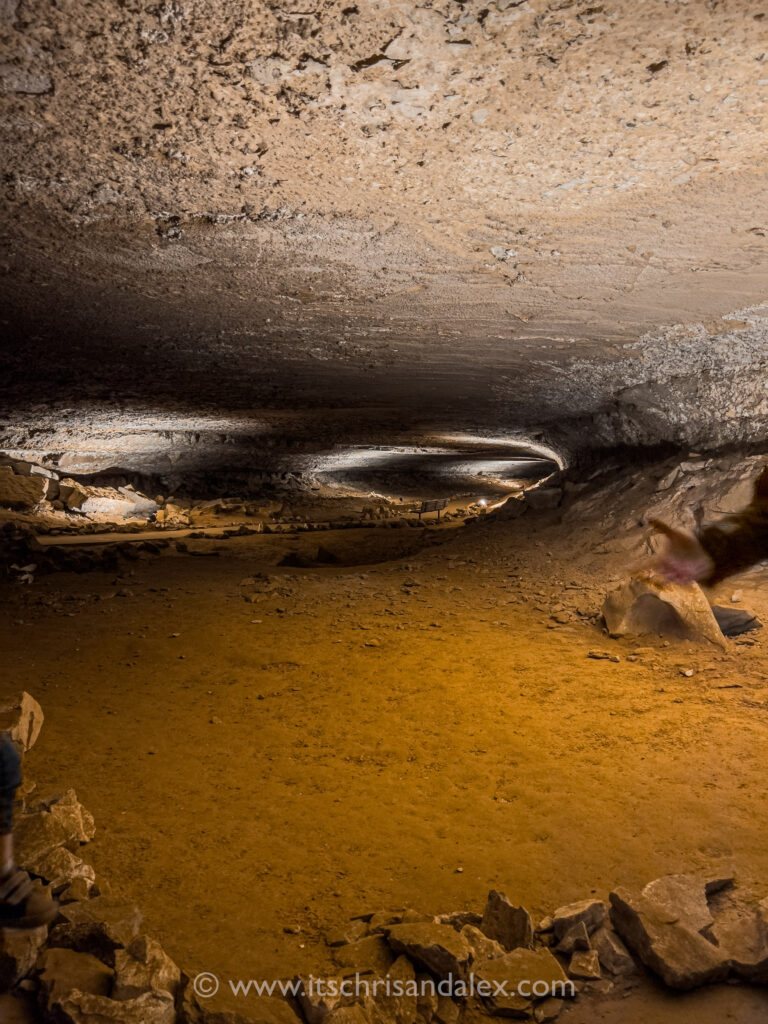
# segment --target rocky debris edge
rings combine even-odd
[[[639,891],[617,888],[605,902],[594,897],[562,906],[536,924],[525,907],[513,904],[503,892],[490,891],[482,914],[463,910],[431,917],[407,908],[363,913],[326,935],[337,973],[317,981],[300,975],[277,983],[271,995],[249,993],[244,1015],[209,1010],[196,982],[173,962],[156,940],[142,933],[139,909],[112,896],[77,851],[95,835],[94,821],[71,790],[48,800],[34,801],[34,785],[24,782],[16,825],[17,859],[24,868],[50,886],[61,907],[53,926],[30,931],[0,930],[0,999],[21,1019],[80,1024],[110,1021],[120,1024],[460,1024],[478,1017],[503,1017],[540,1022],[555,1020],[569,999],[630,993],[645,966],[673,989],[684,990],[722,981],[768,984],[768,898],[756,904],[735,888],[732,876],[670,875],[652,881]],[[36,740],[44,723],[41,706],[26,692],[0,705],[0,726],[26,754]]]

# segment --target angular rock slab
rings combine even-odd
[[[643,571],[633,575],[607,596],[603,605],[602,612],[608,632],[612,636],[656,634],[675,638],[710,642],[720,647],[725,647],[725,639],[702,589],[695,583],[685,585],[670,583],[651,571]]]
[[[464,978],[473,957],[473,950],[466,938],[450,926],[426,922],[408,924],[398,924],[389,928],[387,937],[391,948],[398,954],[404,954],[418,965],[440,978]]]
[[[491,984],[491,994],[486,994],[477,987],[482,1000],[491,1015],[526,1019],[530,1017],[534,1004],[550,996],[561,996],[569,993],[568,980],[556,958],[547,949],[531,950],[520,947],[501,957],[476,965],[473,972],[476,986],[481,982]],[[502,983],[505,987],[503,991],[498,990]]]
[[[18,862],[24,867],[40,861],[59,847],[73,848],[91,840],[96,832],[93,817],[78,801],[74,790],[68,790],[62,795],[40,805],[37,810],[20,816],[16,822],[15,843]]]
[[[461,934],[466,938],[473,950],[473,960],[477,962],[490,960],[504,956],[508,950],[498,942],[490,938],[482,931],[473,925],[469,924],[464,926],[461,930]]]
[[[52,891],[55,896],[78,879],[86,882],[89,887],[95,882],[95,872],[92,866],[76,856],[64,847],[58,847],[37,861],[25,863],[25,868],[42,879],[51,886]]]
[[[480,926],[480,930],[489,938],[501,944],[506,950],[511,951],[520,947],[533,948],[533,925],[530,914],[524,907],[514,906],[504,893],[490,890]]]
[[[586,899],[558,908],[553,915],[553,928],[556,939],[561,940],[573,929],[583,924],[588,934],[590,934],[602,925],[606,917],[607,907],[604,901],[591,899]]]
[[[555,951],[565,956],[570,956],[579,951],[589,951],[592,947],[588,931],[584,921],[580,920],[569,928],[555,947]]]
[[[598,980],[601,976],[601,972],[598,954],[595,950],[573,952],[568,969],[569,977],[584,980]]]
[[[745,981],[757,984],[768,984],[768,899],[764,899],[756,908],[731,905],[717,912],[714,923],[709,929],[709,933],[718,944],[728,951],[732,972]]]
[[[686,990],[725,979],[730,971],[729,951],[708,940],[702,932],[710,928],[714,921],[706,899],[730,880],[720,879],[709,882],[697,876],[665,876],[650,883],[639,893],[620,888],[610,894],[611,918],[614,928],[632,951],[671,988]]]
[[[601,967],[614,976],[621,976],[634,973],[637,969],[635,963],[623,942],[610,926],[606,925],[598,929],[590,938],[590,944],[597,953]]]

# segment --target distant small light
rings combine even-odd
[[[487,506],[487,502],[486,499],[480,499],[478,503],[479,503],[479,505],[483,507]]]

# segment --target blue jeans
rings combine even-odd
[[[13,808],[16,789],[21,785],[21,759],[18,750],[7,734],[0,734],[0,835],[6,835],[11,833],[13,829]]]

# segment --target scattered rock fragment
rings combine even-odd
[[[459,932],[465,925],[469,924],[479,928],[482,921],[482,915],[475,912],[467,911],[456,911],[439,915],[435,919],[436,923],[445,924],[449,924]]]
[[[763,628],[762,622],[754,615],[743,609],[737,609],[720,606],[712,606],[712,612],[723,634],[728,637],[738,636],[748,632],[755,631]]]
[[[590,650],[587,655],[588,658],[595,660],[606,660],[615,663],[620,663],[620,657],[610,652],[598,650]]]
[[[553,915],[553,928],[556,939],[560,941],[571,928],[583,923],[589,935],[602,925],[606,918],[607,907],[604,901],[591,899],[580,901],[558,908]]]
[[[330,947],[340,946],[355,942],[363,937],[367,934],[368,928],[366,922],[358,918],[347,922],[338,928],[330,932],[326,936],[326,942]]]
[[[564,934],[562,938],[555,947],[556,952],[569,956],[578,951],[587,951],[591,949],[590,939],[586,924],[583,920],[579,920],[570,927]]]
[[[569,963],[568,972],[569,977],[584,980],[596,980],[601,978],[601,972],[598,955],[595,950],[587,950],[574,952]]]

